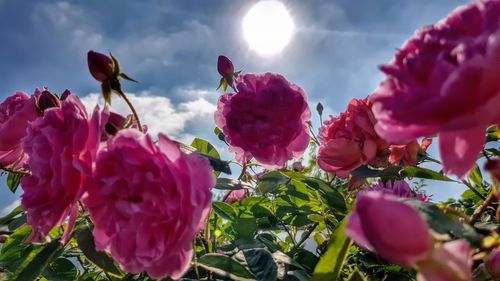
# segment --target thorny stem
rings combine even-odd
[[[447,206],[439,206],[440,209],[445,213],[452,214],[464,219],[466,223],[468,223],[470,222],[470,218],[464,213],[457,209]]]
[[[290,253],[292,253],[298,249],[310,236],[314,231],[318,225],[318,223],[314,223],[307,231],[305,231],[300,240],[290,251]]]
[[[122,94],[120,95],[125,101],[131,110],[139,128],[139,131],[144,132],[143,129],[143,128],[138,115],[134,107],[131,102],[128,98],[124,93],[120,93]]]
[[[472,216],[470,221],[469,224],[473,226],[481,217],[481,216],[491,204],[495,201],[496,197],[494,193],[495,192],[490,192],[488,196],[481,206],[476,210]]]

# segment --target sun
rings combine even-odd
[[[285,5],[279,1],[271,0],[265,0],[257,3],[249,10],[243,19],[242,26],[243,36],[251,49],[261,55],[268,56],[280,53],[287,45],[290,41],[293,35],[295,27],[293,19]]]

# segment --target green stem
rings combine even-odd
[[[126,95],[122,92],[120,96],[123,98],[131,110],[139,128],[139,131],[144,132],[143,129],[143,128],[138,115],[134,107],[131,102]]]
[[[490,192],[488,196],[481,206],[477,209],[476,210],[472,216],[470,222],[468,223],[472,226],[474,226],[475,223],[478,222],[482,215],[491,204],[495,201],[496,197],[494,193],[495,192]]]

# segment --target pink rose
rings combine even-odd
[[[92,51],[89,51],[87,61],[88,59],[88,64],[89,70],[91,74],[97,81],[102,82],[113,79],[115,76],[113,68],[113,62],[111,58],[104,54]]]
[[[287,161],[301,156],[307,147],[310,139],[307,122],[310,120],[311,114],[307,104],[307,98],[305,92],[298,86],[289,82],[281,75],[270,73],[264,74],[247,74],[239,77],[237,81],[238,92],[234,94],[226,94],[221,96],[218,102],[218,108],[215,114],[215,121],[217,125],[223,132],[230,147],[230,151],[235,152],[237,161],[246,162],[253,157],[261,163],[265,168],[272,169],[285,167]]]
[[[490,274],[494,277],[500,277],[500,248],[496,248],[489,254],[485,260],[485,264],[486,268]]]
[[[476,1],[467,6],[460,7],[445,19],[435,25],[422,28],[397,52],[392,64],[380,66],[381,70],[386,74],[386,78],[371,98],[373,102],[373,111],[377,120],[376,130],[379,135],[391,142],[400,143],[408,142],[418,137],[438,135],[440,152],[445,172],[462,177],[473,167],[485,142],[485,130],[489,125],[500,124],[500,80],[498,76],[500,69],[500,0]]]
[[[429,198],[424,194],[418,194],[413,191],[405,180],[398,180],[392,181],[390,180],[386,182],[379,181],[366,189],[362,192],[379,191],[385,194],[391,194],[402,198],[406,198],[419,200],[424,202],[428,202]]]
[[[17,168],[22,167],[26,161],[26,157],[21,146],[21,140],[26,134],[26,130],[30,122],[41,116],[35,105],[35,98],[23,92],[16,92],[15,94],[9,97],[3,102],[0,105],[0,166],[5,167],[13,165]]]
[[[193,255],[192,242],[197,232],[203,228],[210,211],[211,189],[215,184],[213,173],[208,161],[195,153],[185,155],[176,144],[160,133],[158,145],[154,143],[150,136],[135,129],[124,129],[101,145],[97,154],[95,170],[92,181],[87,185],[88,196],[83,201],[89,211],[95,226],[93,231],[97,250],[106,250],[127,272],[136,273],[145,271],[153,278],[169,277],[179,279],[188,269]]]
[[[472,251],[467,241],[463,240],[454,240],[456,241],[447,242],[443,244],[436,244],[430,256],[423,261],[417,263],[418,268],[417,281],[472,281]]]
[[[92,156],[95,152],[99,136],[99,113],[97,107],[90,121],[85,108],[77,96],[69,95],[61,104],[61,108],[54,107],[46,110],[43,116],[30,124],[26,136],[22,142],[22,147],[29,157],[28,164],[31,174],[21,179],[21,185],[24,191],[22,198],[22,204],[27,212],[27,221],[33,228],[31,241],[42,241],[53,227],[63,224],[69,213],[70,217],[63,240],[67,240],[75,221],[78,210],[77,200],[81,197],[86,176],[90,171],[92,163]]]
[[[318,165],[325,171],[332,173],[341,178],[345,179],[352,171],[361,166],[367,164],[376,167],[382,167],[387,166],[389,153],[387,142],[380,138],[376,133],[374,129],[375,120],[371,110],[371,103],[366,99],[362,100],[354,99],[349,102],[347,110],[338,117],[330,117],[330,119],[324,122],[324,126],[320,130],[320,139],[321,143],[318,156]]]
[[[422,218],[418,211],[401,201],[401,198],[392,195],[377,191],[362,192],[358,195],[354,210],[348,217],[348,224],[346,230],[346,234],[356,243],[362,247],[375,252],[390,262],[406,266],[412,265],[426,258],[432,250],[432,241],[426,221]]]
[[[226,199],[224,201],[225,203],[230,204],[240,201],[246,198],[246,193],[245,189],[238,189],[240,190],[228,191]]]

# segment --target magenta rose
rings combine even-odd
[[[418,200],[425,202],[429,202],[429,198],[424,194],[419,193],[419,194],[415,193],[411,188],[407,182],[403,180],[398,180],[392,181],[390,180],[386,182],[379,181],[367,188],[362,192],[375,191],[379,191],[386,194],[391,194],[402,198],[406,198]]]
[[[349,104],[346,111],[342,113],[337,117],[331,116],[329,120],[325,121],[323,126],[320,130],[320,146],[318,156],[318,164],[320,168],[337,176],[344,179],[354,170],[360,166],[368,164],[375,167],[383,167],[388,165],[388,158],[390,153],[387,142],[380,138],[374,130],[375,120],[371,110],[371,103],[366,99],[360,100],[356,99],[352,99]]]
[[[285,166],[287,161],[301,156],[307,147],[310,139],[307,122],[311,119],[311,114],[307,104],[307,98],[305,93],[300,87],[287,81],[283,76],[271,73],[263,74],[248,74],[241,76],[237,79],[237,93],[222,95],[218,102],[218,107],[214,117],[217,125],[224,133],[227,141],[230,146],[230,151],[235,152],[237,161],[244,162],[254,158],[265,167],[269,169],[281,168]]]
[[[103,144],[98,151],[94,175],[88,186],[88,195],[83,201],[89,211],[95,226],[93,231],[97,250],[106,250],[127,272],[138,273],[146,271],[152,278],[170,277],[176,279],[180,278],[188,269],[193,255],[192,243],[196,233],[202,229],[209,215],[211,199],[211,189],[216,183],[208,160],[194,153],[188,155],[183,153],[176,144],[160,133],[158,145],[154,143],[150,136],[135,129],[123,129]]]
[[[3,102],[0,105],[0,166],[5,167],[15,165],[11,168],[18,168],[23,166],[27,159],[21,146],[21,140],[26,134],[27,128],[30,122],[41,116],[35,104],[35,97],[22,92],[16,92],[15,94],[9,97]]]
[[[86,176],[90,171],[92,163],[92,156],[95,152],[99,138],[99,113],[97,107],[90,121],[85,108],[76,95],[69,95],[61,104],[61,108],[56,107],[47,109],[42,117],[31,123],[28,128],[26,137],[22,140],[22,147],[29,158],[28,163],[31,175],[21,178],[21,185],[24,191],[22,198],[22,204],[27,212],[27,222],[33,227],[31,241],[43,241],[45,237],[53,227],[63,224],[69,214],[70,218],[62,241],[67,239],[75,221],[78,210],[77,200],[81,197]]]
[[[415,209],[404,203],[400,197],[378,191],[362,192],[358,195],[354,210],[348,217],[348,223],[345,232],[355,243],[367,249],[375,252],[390,262],[408,266],[412,265],[419,261],[425,260],[431,252],[433,246],[427,223]]]
[[[226,194],[226,198],[224,201],[225,203],[230,204],[240,201],[246,198],[247,197],[245,189],[238,189],[240,190],[228,191]]]
[[[462,177],[472,168],[485,142],[485,129],[491,124],[500,124],[500,80],[498,76],[500,69],[500,0],[476,1],[467,6],[460,7],[445,19],[434,25],[422,28],[398,51],[392,63],[379,67],[387,76],[371,98],[373,102],[373,111],[378,122],[376,126],[377,133],[389,141],[398,143],[411,141],[420,136],[439,136],[439,147],[445,172]]]

